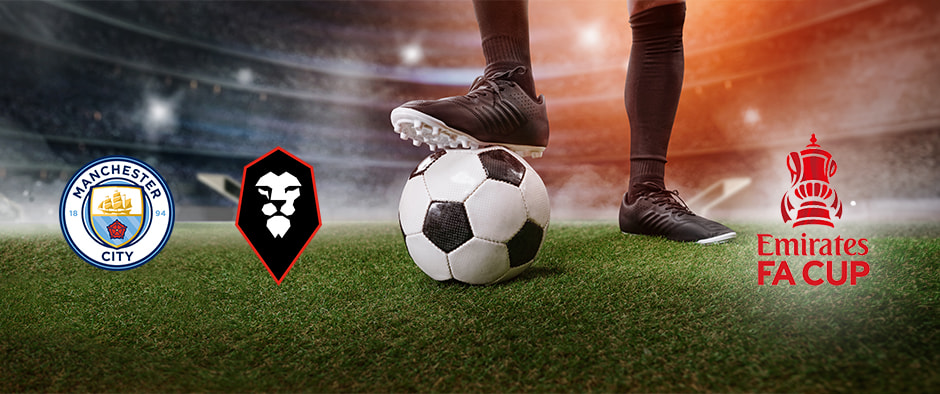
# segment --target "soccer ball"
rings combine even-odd
[[[496,146],[479,149],[438,151],[425,158],[411,174],[403,190],[399,208],[399,220],[408,251],[419,268],[434,280],[443,281],[452,279],[469,284],[492,284],[513,278],[528,268],[533,262],[542,243],[550,218],[550,209],[547,191],[540,177],[522,158],[505,148]]]

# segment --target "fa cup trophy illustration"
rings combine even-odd
[[[816,144],[817,140],[814,133],[809,143],[801,152],[791,152],[787,159],[787,165],[791,175],[791,185],[781,202],[781,211],[784,223],[791,221],[795,212],[796,216],[792,227],[811,224],[823,225],[833,227],[832,216],[842,218],[842,204],[834,190],[830,188],[829,178],[835,174],[837,166],[830,153],[822,149]]]

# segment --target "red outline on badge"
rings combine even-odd
[[[318,193],[316,189],[316,181],[313,167],[304,161],[278,146],[243,167],[242,184],[247,174],[247,168],[253,165],[276,151],[280,151],[310,169],[310,172],[318,221],[317,227],[313,231],[308,239],[300,249],[282,276],[280,281],[272,272],[268,265],[260,255],[251,241],[244,232],[239,225],[239,219],[241,211],[241,203],[244,190],[243,184],[240,189],[239,200],[235,222],[236,226],[257,257],[261,260],[263,264],[278,286],[279,286],[284,279],[322,226],[322,218],[320,212],[318,197]]]

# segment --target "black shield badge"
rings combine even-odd
[[[278,147],[244,167],[236,224],[238,228],[272,276],[279,285],[320,227],[320,216],[313,167]]]

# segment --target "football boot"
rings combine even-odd
[[[514,70],[477,77],[467,94],[434,100],[417,100],[408,102],[391,111],[390,119],[395,131],[404,140],[411,139],[414,145],[428,144],[431,150],[453,148],[476,148],[494,145],[503,146],[523,156],[540,157],[547,146],[549,134],[549,127],[544,97],[540,96],[535,100],[516,83],[508,79],[515,73],[527,72],[526,67],[518,67]]]
[[[622,232],[626,234],[661,236],[671,240],[683,242],[695,242],[701,244],[714,244],[726,242],[736,237],[736,233],[729,228],[719,223],[694,214],[679,197],[677,191],[668,191],[653,183],[647,182],[639,185],[640,190],[634,201],[629,201],[629,193],[625,194],[619,212],[619,225]]]

